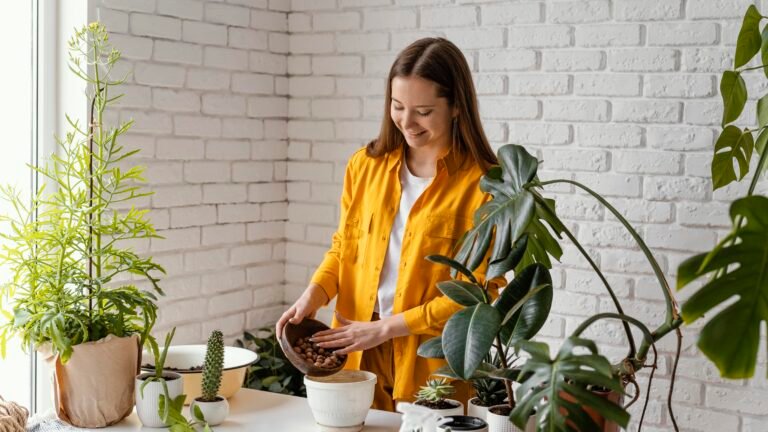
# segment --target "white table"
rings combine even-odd
[[[243,388],[238,391],[229,401],[230,407],[230,413],[225,422],[213,428],[215,432],[239,431],[268,432],[274,431],[287,432],[314,432],[318,430],[316,426],[309,407],[305,398]],[[371,409],[367,416],[363,432],[395,432],[399,430],[401,422],[401,414]],[[120,423],[104,430],[109,432],[162,431],[168,429],[143,428],[135,412]],[[183,412],[189,419],[188,407],[184,406]]]

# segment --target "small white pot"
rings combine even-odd
[[[437,413],[441,416],[446,417],[444,416],[459,415],[464,415],[464,406],[462,402],[456,400],[450,399],[446,399],[444,400],[454,404],[454,405],[458,404],[455,408],[439,409],[435,409],[424,405],[416,404],[419,406],[430,409],[432,411]]]
[[[460,416],[449,416],[453,420],[450,422],[437,427],[437,432],[444,432],[450,429],[452,431],[461,431],[484,432],[489,432],[488,425],[485,420],[472,416]]]
[[[475,402],[479,402],[479,398],[476,397],[469,400],[467,406],[467,415],[470,416],[476,417],[481,419],[486,420],[486,415],[489,407],[482,406],[475,403]]]
[[[198,406],[200,409],[206,422],[211,426],[215,426],[220,424],[225,420],[229,413],[229,405],[226,399],[220,396],[217,396],[217,400],[212,402],[201,401],[199,398],[194,399],[189,406],[190,417],[194,419],[196,418],[194,414],[194,407]]]
[[[376,375],[367,371],[343,370],[327,377],[307,376],[303,377],[307,395],[307,401],[320,431],[339,431],[352,432],[361,430],[365,419],[373,402],[375,385],[377,381]]]
[[[136,377],[135,386],[135,399],[137,415],[144,426],[157,428],[166,426],[160,417],[158,412],[159,404],[159,396],[164,394],[162,383],[157,381],[150,382],[144,387],[142,395],[141,387],[145,379],[154,375],[154,373],[142,373]],[[164,372],[165,382],[167,386],[169,398],[174,399],[183,393],[183,381],[181,375],[173,372]]]
[[[489,432],[524,432],[513,424],[510,419],[508,415],[501,415],[493,413],[490,409],[495,407],[489,407],[487,411],[486,419],[489,428]],[[506,406],[504,405],[495,405],[498,406]]]

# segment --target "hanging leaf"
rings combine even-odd
[[[529,339],[535,335],[545,323],[550,311],[553,297],[552,279],[546,267],[540,264],[535,264],[528,267],[521,272],[507,285],[493,305],[497,310],[502,318],[502,326],[500,334],[502,340],[506,345],[521,339]],[[524,302],[521,307],[508,318],[510,311],[534,289],[539,286],[544,286]]]
[[[440,255],[429,255],[424,258],[431,262],[448,266],[452,268],[451,273],[452,277],[456,277],[457,271],[461,273],[467,277],[471,281],[476,284],[479,284],[472,272],[468,269],[462,264],[448,257]]]
[[[443,330],[442,337],[443,352],[450,367],[463,379],[469,379],[483,359],[487,355],[498,332],[501,321],[501,317],[494,307],[484,303],[480,303],[474,306],[466,308],[455,313],[447,322]]]
[[[754,146],[754,142],[751,132],[742,132],[737,126],[729,125],[722,132],[715,145],[715,152],[711,168],[713,185],[714,190],[725,186],[738,179],[733,164],[734,158],[739,166],[739,171],[738,180],[741,180],[749,171],[749,164],[752,154]]]
[[[682,316],[686,323],[692,323],[723,303],[730,303],[727,307],[718,313],[703,327],[698,340],[698,347],[718,368],[723,377],[734,379],[753,377],[759,343],[761,322],[768,322],[768,198],[761,196],[751,196],[734,201],[730,209],[731,220],[735,222],[737,217],[745,221],[741,226],[734,226],[732,232],[712,252],[699,254],[683,262],[678,269],[678,289],[682,289],[691,282],[716,271],[726,271],[721,277],[711,280],[689,298],[682,308]]]
[[[417,351],[417,355],[427,358],[445,358],[442,347],[442,337],[438,336],[430,339],[426,341],[419,346]]]
[[[743,110],[747,99],[747,90],[744,80],[738,72],[730,71],[724,71],[720,85],[720,90],[723,101],[723,113],[722,126],[724,127],[738,118]]]
[[[758,100],[757,107],[757,118],[758,126],[761,127],[768,125],[768,94],[762,97]]]
[[[768,65],[768,26],[765,26],[761,34],[762,43],[761,44],[761,59],[763,65]],[[763,71],[768,79],[768,67],[763,67]]]
[[[748,63],[761,49],[762,40],[759,25],[761,15],[754,5],[750,5],[743,19],[742,26],[738,36],[735,55],[735,68],[738,68]]]
[[[489,263],[489,265],[486,271],[486,280],[491,280],[498,277],[503,276],[511,269],[515,268],[523,257],[527,249],[528,234],[523,234],[515,243],[507,256],[501,260]]]
[[[440,281],[437,284],[438,289],[445,295],[455,302],[463,306],[472,306],[476,304],[485,302],[483,291],[481,287],[469,282],[457,280]]]

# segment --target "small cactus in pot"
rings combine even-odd
[[[211,426],[215,426],[223,422],[228,414],[229,410],[228,402],[225,398],[218,395],[218,393],[221,383],[224,360],[224,345],[222,332],[218,330],[214,330],[208,339],[205,359],[203,367],[201,389],[201,396],[193,400],[190,406],[190,413],[193,417],[206,422]]]

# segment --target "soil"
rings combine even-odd
[[[199,366],[195,366],[188,368],[181,368],[169,367],[165,367],[164,370],[172,371],[176,372],[177,371],[202,371],[203,367],[202,365],[197,365]],[[144,364],[140,367],[143,369],[148,369],[155,370],[154,365],[150,364],[146,363],[148,364]]]
[[[415,404],[429,408],[438,410],[455,408],[459,406],[459,403],[453,402],[446,400],[442,400],[437,402],[433,402],[421,400],[422,401],[416,401]]]
[[[494,406],[488,410],[494,414],[505,416],[509,416],[512,410],[508,405],[503,405],[505,406]]]
[[[469,402],[470,403],[474,405],[486,408],[487,408],[491,405],[488,405],[484,404],[480,398],[475,397],[475,398],[470,399]]]

